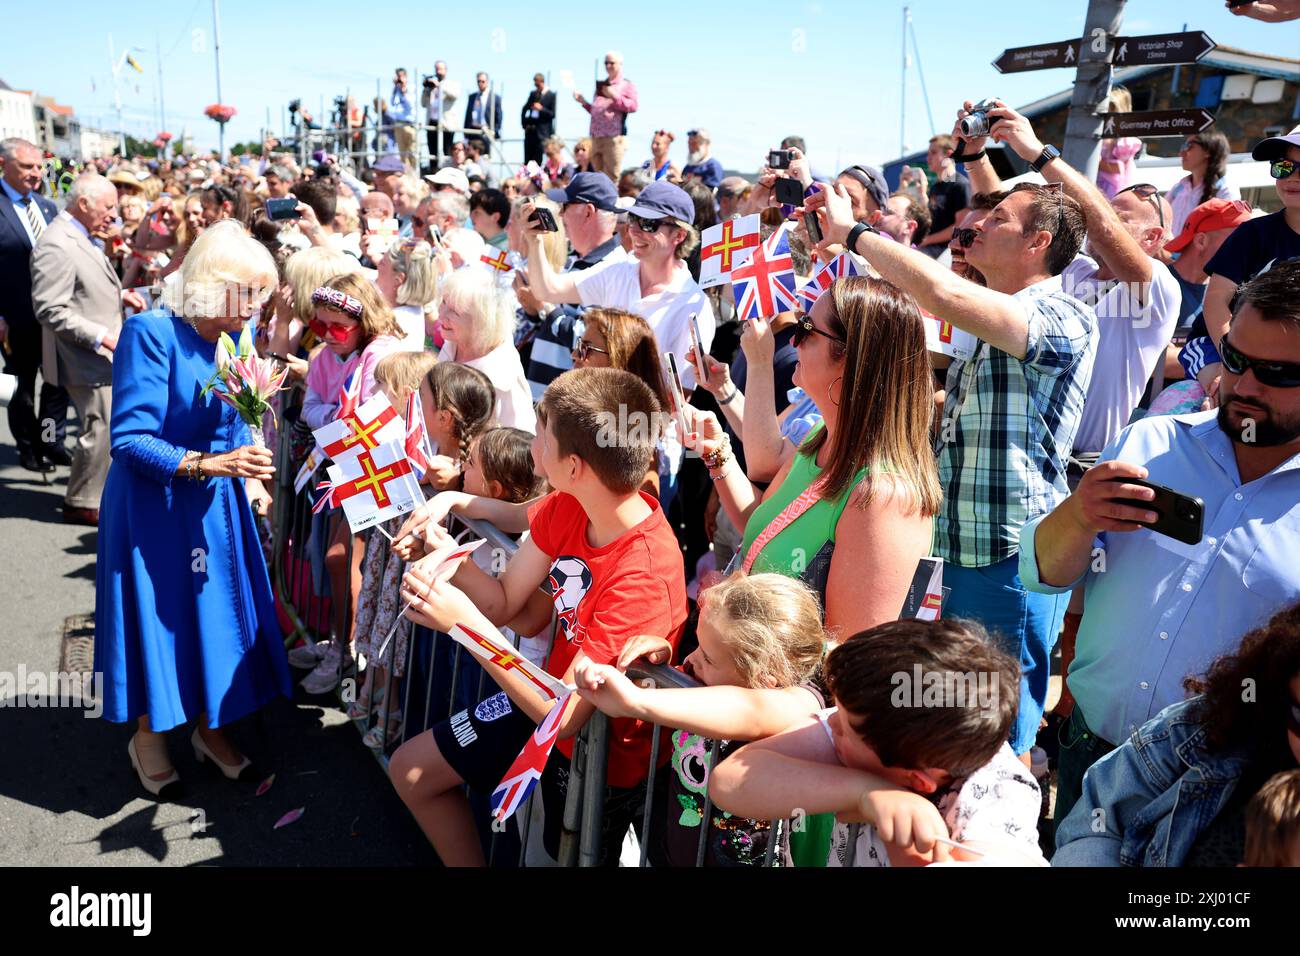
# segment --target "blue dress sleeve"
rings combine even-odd
[[[167,345],[147,316],[124,324],[114,359],[114,377],[111,431],[111,454],[138,474],[162,484],[170,484],[186,450],[161,437],[168,401],[170,364]]]

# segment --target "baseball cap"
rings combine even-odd
[[[1252,158],[1257,161],[1271,161],[1284,158],[1288,146],[1300,147],[1300,126],[1295,126],[1288,135],[1272,137],[1263,140],[1255,146],[1252,152]]]
[[[455,167],[445,167],[423,178],[434,186],[447,186],[463,194],[468,195],[470,191],[468,177],[463,171]]]
[[[566,188],[554,188],[546,190],[546,197],[557,203],[588,203],[603,211],[617,211],[618,195],[612,180],[602,172],[581,172],[576,174]]]
[[[405,173],[405,165],[397,154],[393,153],[388,153],[379,158],[371,167],[373,171],[387,173]]]
[[[689,195],[679,187],[665,181],[658,181],[646,186],[636,198],[635,204],[628,210],[629,214],[645,219],[655,219],[672,218],[685,223],[693,225],[695,216],[695,206]]]
[[[1233,228],[1251,219],[1251,206],[1243,201],[1213,198],[1196,207],[1189,215],[1181,232],[1165,246],[1166,251],[1173,253],[1183,251],[1198,233],[1205,233],[1227,228]]]
[[[879,209],[885,210],[890,194],[889,189],[882,173],[876,167],[861,165],[854,165],[843,170],[839,175],[851,177],[862,184]]]
[[[721,180],[718,186],[717,192],[718,196],[739,196],[745,189],[751,185],[744,177],[738,176],[728,176]]]

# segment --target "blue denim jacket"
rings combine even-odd
[[[1133,733],[1129,740],[1094,764],[1085,774],[1081,798],[1058,828],[1053,866],[1109,866],[1172,867],[1181,866],[1198,837],[1227,804],[1247,763],[1242,753],[1208,754],[1205,749],[1205,728],[1193,712],[1194,697],[1167,707]]]

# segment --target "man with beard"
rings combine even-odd
[[[1029,521],[1021,532],[1020,575],[1027,588],[1057,594],[1083,583],[1085,607],[1068,684],[1077,704],[1062,732],[1055,820],[1061,821],[1078,799],[1084,770],[1163,708],[1184,698],[1183,677],[1203,672],[1214,658],[1233,649],[1244,634],[1300,595],[1300,417],[1300,260],[1279,265],[1239,287],[1224,343],[1220,409],[1186,415],[1148,417],[1124,429],[1081,480],[1075,492],[1047,516]],[[1130,479],[1143,479],[1202,500],[1205,524],[1200,542],[1190,546],[1143,526],[1157,519],[1149,505],[1155,493]]]
[[[711,190],[716,190],[721,183],[725,175],[724,169],[718,160],[710,156],[711,139],[707,130],[701,128],[688,130],[688,164],[682,168],[683,179],[697,178]]]

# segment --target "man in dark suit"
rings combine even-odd
[[[483,154],[490,155],[487,137],[500,138],[502,115],[501,99],[499,94],[489,92],[489,76],[482,71],[476,75],[477,90],[470,95],[467,102],[464,123],[466,139],[479,141]]]
[[[524,130],[524,151],[525,163],[531,161],[541,165],[544,160],[544,144],[554,133],[556,102],[555,93],[546,88],[544,75],[539,73],[533,77],[535,86],[522,110],[521,117],[521,124]]]
[[[33,247],[58,212],[54,203],[37,194],[42,179],[43,159],[40,149],[26,140],[11,138],[0,141],[0,346],[3,350],[5,370],[17,378],[17,386],[8,408],[8,422],[18,450],[22,467],[37,472],[51,472],[56,464],[71,465],[72,458],[64,443],[69,395],[63,388],[44,380],[40,397],[40,424],[36,414],[36,380],[42,357],[42,334],[32,306],[30,262]]]

